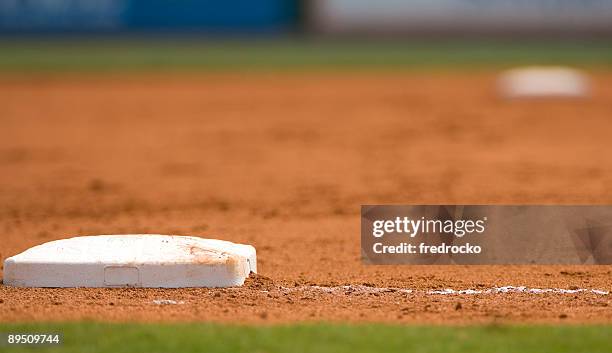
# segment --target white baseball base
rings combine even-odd
[[[242,285],[251,272],[257,272],[256,253],[254,246],[237,244],[226,241],[186,236],[152,235],[102,235],[77,237],[49,242],[29,249],[5,260],[3,283],[8,286],[29,287],[140,287],[163,288],[199,287],[226,287]]]
[[[534,66],[530,67],[517,68],[504,72],[500,77],[498,83],[498,88],[501,95],[506,98],[579,98],[587,96],[590,90],[588,77],[580,71],[572,68],[554,66],[550,67],[543,66],[543,67]]]

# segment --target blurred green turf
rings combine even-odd
[[[236,40],[214,41],[209,40],[133,39],[59,39],[55,38],[41,39],[23,38],[19,40],[3,38],[0,42],[0,72],[130,71],[174,71],[215,70],[266,71],[316,69],[350,70],[361,69],[409,69],[457,67],[466,68],[483,68],[530,64],[561,64],[604,68],[612,66],[612,41],[596,40],[547,41],[543,40],[511,41],[455,40],[355,41],[263,40],[241,41]]]
[[[344,325],[334,324],[305,324],[281,326],[246,326],[207,324],[121,324],[99,323],[58,323],[54,324],[0,324],[0,333],[17,332],[58,332],[64,334],[64,342],[62,346],[9,347],[0,345],[1,352],[150,352],[298,352],[348,352],[352,353],[369,352],[412,352],[416,353],[433,352],[446,352],[486,353],[505,352],[530,353],[553,352],[584,353],[612,352],[612,326],[472,326],[460,327],[438,326]]]

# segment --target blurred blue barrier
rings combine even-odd
[[[298,0],[226,0],[222,1],[202,0],[0,0],[0,32],[9,33],[82,32],[107,32],[188,31],[219,33],[276,33],[288,31],[294,28],[297,20]]]

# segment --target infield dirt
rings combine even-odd
[[[0,78],[0,200],[1,260],[42,242],[76,235],[138,233],[195,235],[251,244],[257,248],[260,276],[252,277],[242,289],[28,289],[0,286],[0,321],[59,320],[278,322],[329,320],[428,323],[535,322],[612,323],[612,295],[585,293],[431,295],[428,289],[484,289],[508,285],[547,288],[612,290],[612,266],[367,266],[360,263],[359,216],[360,204],[612,204],[612,72],[593,72],[593,96],[589,99],[506,101],[496,97],[494,72],[399,73],[200,74],[23,76],[9,75]],[[154,300],[172,300],[177,304],[157,305]]]

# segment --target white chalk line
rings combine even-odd
[[[605,290],[580,288],[576,289],[548,288],[532,288],[524,286],[509,286],[495,287],[481,290],[469,289],[461,289],[457,290],[448,288],[437,290],[415,290],[403,288],[391,287],[374,287],[362,285],[326,286],[308,285],[310,286],[286,287],[279,287],[279,290],[284,293],[303,293],[314,292],[334,295],[347,294],[376,294],[391,293],[414,294],[437,295],[480,295],[503,294],[513,293],[534,294],[536,295],[548,293],[557,294],[592,294],[606,296],[611,293]],[[167,299],[158,299],[151,302],[156,305],[179,305],[186,303],[183,301],[178,301]],[[260,292],[269,293],[267,289]],[[239,287],[235,287],[230,289],[239,289]]]
[[[178,301],[167,299],[160,299],[156,300],[153,300],[152,303],[158,305],[178,305],[186,303],[183,301]]]
[[[609,295],[609,291],[594,289],[579,288],[575,289],[549,288],[532,288],[524,286],[509,286],[495,287],[481,290],[469,289],[460,289],[458,290],[449,288],[438,290],[415,290],[403,288],[389,287],[373,287],[361,285],[329,286],[318,286],[280,287],[281,291],[288,293],[295,292],[306,292],[310,291],[334,294],[356,294],[389,293],[419,294],[434,295],[467,295],[490,294],[522,293],[531,294],[543,294],[547,293],[560,294],[586,294]]]

